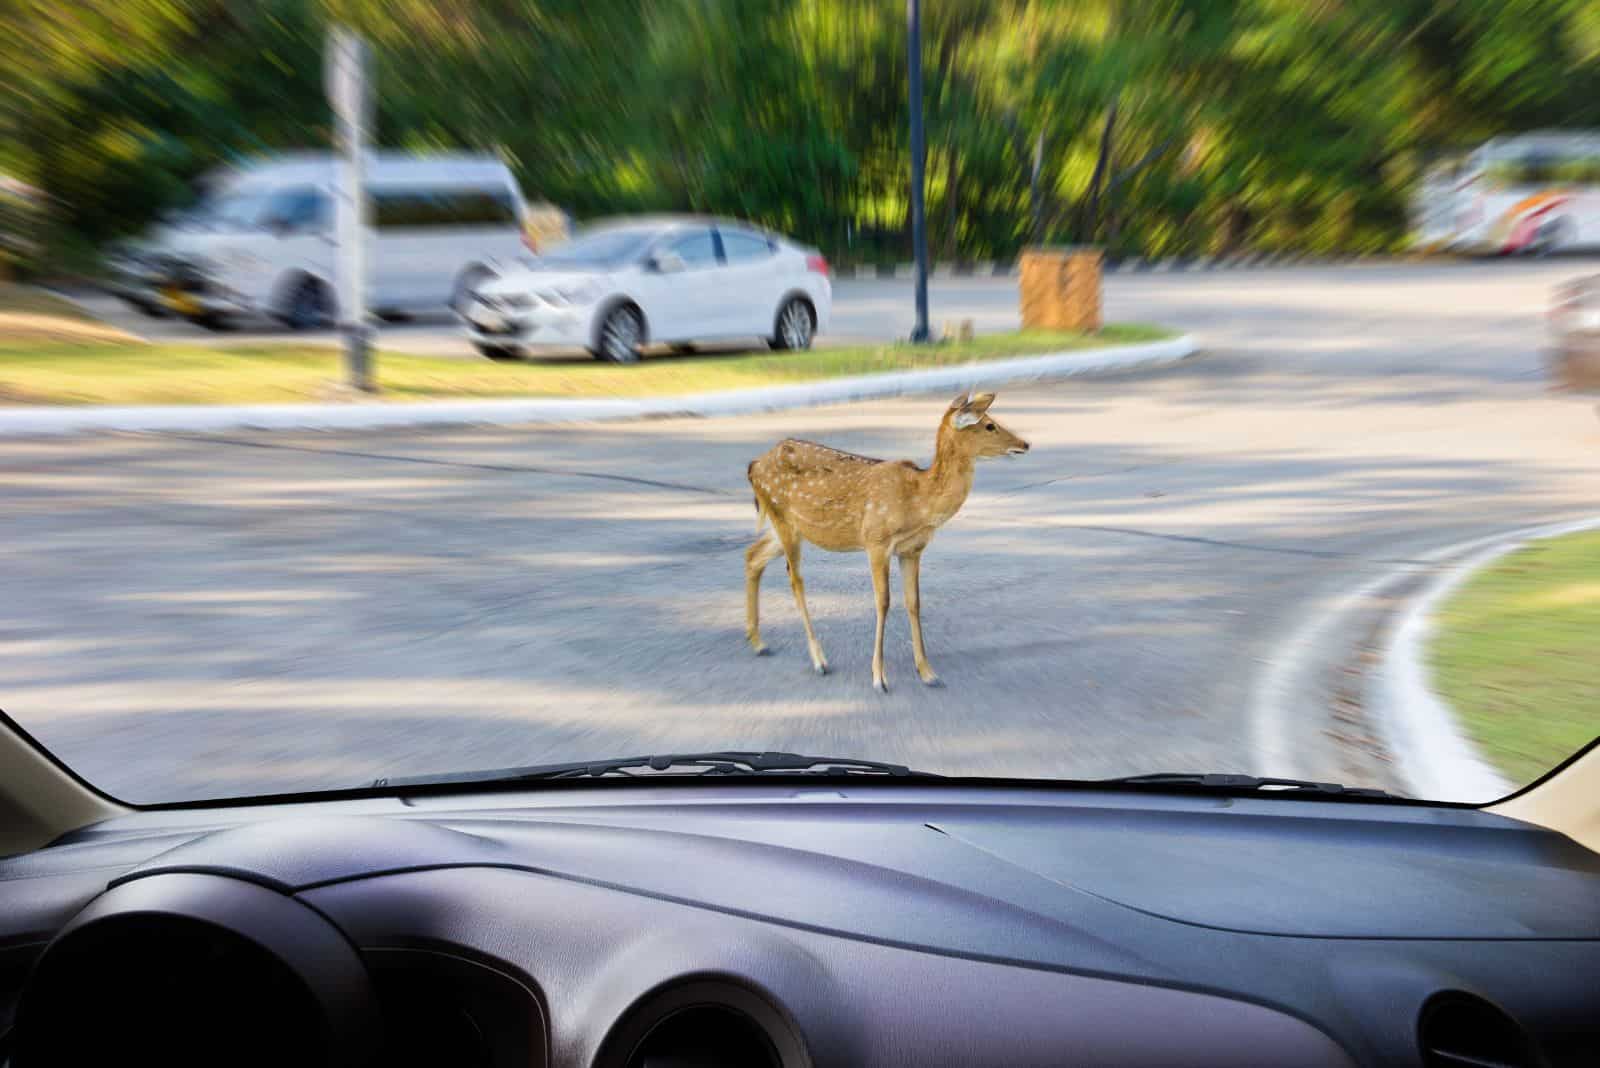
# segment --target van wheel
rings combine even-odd
[[[331,292],[325,284],[314,278],[307,277],[301,280],[290,294],[285,311],[281,318],[282,322],[292,330],[306,330],[330,324],[334,317],[334,306]]]
[[[1565,217],[1551,220],[1540,225],[1529,245],[1528,252],[1537,257],[1544,257],[1560,250],[1571,241],[1570,224]]]
[[[810,306],[804,299],[796,297],[786,302],[779,311],[775,323],[775,333],[769,342],[774,350],[805,350],[811,347],[815,329],[815,319]]]
[[[599,360],[616,363],[632,363],[640,360],[639,347],[643,341],[643,324],[638,310],[631,305],[623,304],[611,309],[604,318],[598,331],[597,346],[591,353]]]

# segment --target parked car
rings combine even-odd
[[[479,352],[493,359],[517,359],[533,347],[583,348],[607,362],[633,362],[647,343],[687,346],[694,342],[745,338],[763,339],[775,349],[805,349],[827,327],[832,307],[828,262],[816,251],[742,222],[685,216],[658,216],[600,223],[581,231],[569,241],[540,255],[528,268],[509,272],[474,288],[463,312],[467,333]]]
[[[162,246],[166,266],[162,299],[169,310],[207,326],[240,314],[266,314],[296,329],[326,324],[336,317],[334,212],[335,162],[330,154],[311,154],[246,165],[205,213],[203,225]],[[525,201],[513,176],[504,162],[489,156],[423,156],[377,153],[367,163],[366,191],[369,198],[368,305],[381,316],[457,307],[466,293],[529,251],[531,239],[524,229]]]

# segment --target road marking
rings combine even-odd
[[[1385,644],[1383,657],[1373,680],[1373,716],[1409,791],[1415,796],[1480,804],[1503,797],[1516,787],[1477,751],[1450,706],[1432,690],[1424,651],[1433,629],[1432,618],[1437,606],[1477,571],[1533,541],[1600,528],[1600,516],[1581,520],[1530,527],[1475,541],[1449,555],[1450,566],[1431,580],[1420,594],[1410,599]]]
[[[1380,696],[1377,702],[1387,707],[1369,710],[1392,757],[1397,774],[1414,796],[1437,800],[1491,801],[1510,790],[1480,772],[1486,769],[1456,725],[1453,714],[1428,691],[1419,654],[1432,606],[1474,569],[1530,540],[1600,527],[1600,516],[1481,536],[1418,553],[1414,562],[1400,564],[1331,599],[1322,598],[1267,661],[1252,694],[1250,720],[1254,773],[1287,777],[1314,777],[1319,771],[1305,762],[1303,748],[1296,743],[1293,724],[1304,712],[1302,700],[1310,676],[1330,666],[1324,658],[1328,636],[1356,612],[1386,592],[1433,570],[1431,593],[1412,598],[1385,646],[1384,664],[1399,650],[1413,659],[1415,671],[1400,675],[1407,697]],[[1389,721],[1407,719],[1407,725],[1396,727]],[[1415,697],[1419,691],[1433,707]],[[1476,791],[1471,797],[1463,787]]]

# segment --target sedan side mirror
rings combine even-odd
[[[682,256],[672,250],[665,250],[654,253],[650,258],[650,265],[656,272],[665,274],[681,272],[686,269],[687,265]]]

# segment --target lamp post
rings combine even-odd
[[[335,222],[339,327],[343,340],[347,384],[355,390],[370,392],[375,388],[372,371],[372,328],[367,318],[366,299],[367,272],[365,238],[368,223],[364,185],[365,146],[372,123],[373,104],[370,86],[371,55],[363,39],[343,28],[332,28],[327,40],[325,83],[333,111],[336,168]]]
[[[924,141],[921,27],[921,0],[907,0],[908,20],[908,46],[911,159],[911,210],[916,318],[910,339],[914,343],[926,343],[929,339],[927,279],[928,269],[924,198],[925,145]]]

